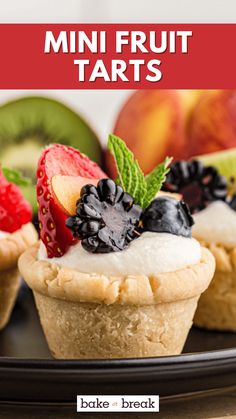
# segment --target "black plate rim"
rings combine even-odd
[[[175,369],[184,368],[184,369],[193,368],[193,364],[197,366],[201,365],[205,368],[212,366],[218,367],[222,366],[226,367],[227,363],[230,366],[236,359],[236,348],[229,348],[229,349],[190,353],[180,355],[159,357],[120,359],[100,359],[66,360],[44,359],[13,358],[11,357],[0,357],[0,370],[10,370],[15,369],[18,371],[22,369],[24,370],[37,371],[40,373],[47,372],[50,370],[61,372],[65,371],[76,372],[84,370],[89,371],[100,370],[113,371],[117,369],[121,370],[124,369],[127,373],[127,369],[139,369],[139,370],[156,367],[161,368],[163,372],[171,367]]]
[[[32,315],[32,295],[25,293],[19,303],[24,307],[25,315],[18,324],[19,314],[14,312],[11,321],[13,326],[9,335],[3,336],[2,354],[0,356],[0,376],[2,383],[0,394],[0,403],[4,401],[15,403],[20,401],[43,404],[52,403],[60,404],[74,401],[74,394],[120,394],[121,390],[125,394],[153,394],[157,392],[162,397],[184,394],[215,389],[222,389],[235,384],[236,370],[236,334],[226,334],[226,343],[224,333],[216,336],[217,344],[213,345],[211,340],[212,332],[202,336],[201,328],[192,335],[195,346],[186,344],[184,351],[181,355],[158,357],[115,359],[71,359],[67,360],[50,358],[49,352],[41,329],[36,311]],[[23,337],[23,345],[17,350],[18,339]],[[23,325],[27,333],[21,334]],[[27,340],[29,331],[31,340]],[[206,337],[206,344],[203,342]]]

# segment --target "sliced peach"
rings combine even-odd
[[[54,198],[57,203],[62,209],[63,211],[69,215],[74,215],[76,211],[76,203],[80,196],[80,192],[83,186],[87,184],[92,184],[96,186],[99,180],[100,179],[91,179],[78,176],[53,175],[51,182],[52,191]]]

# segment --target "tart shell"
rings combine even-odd
[[[20,275],[18,270],[19,269],[15,268],[8,271],[4,271],[0,272],[0,330],[7,324],[14,306],[17,295],[20,285]]]
[[[21,254],[30,246],[36,243],[38,236],[36,231],[32,223],[28,223],[24,225],[20,229],[8,235],[0,240],[0,272],[8,270],[17,266],[18,259]]]
[[[121,304],[138,305],[136,304],[147,305],[168,302],[194,297],[203,292],[208,286],[214,272],[215,266],[214,258],[208,250],[202,247],[202,256],[200,262],[196,264],[174,272],[164,273],[153,276],[138,275],[116,276],[109,276],[92,273],[90,274],[84,273],[42,260],[37,260],[38,244],[26,250],[19,260],[19,269],[31,289],[45,295],[55,298],[77,302],[101,303],[107,305],[116,303]]]
[[[30,246],[34,245],[38,239],[37,233],[34,227],[31,223],[26,223],[22,228],[0,240],[0,329],[2,329],[7,323],[10,317],[17,295],[20,285],[20,275],[17,266],[19,256]]]
[[[34,292],[35,299],[46,338],[52,354],[57,359],[98,359],[121,358],[133,358],[180,354],[192,323],[192,319],[197,305],[198,297],[168,303],[136,306],[115,304],[108,305],[93,303],[82,303],[56,299]]]
[[[236,248],[227,248],[217,244],[210,244],[208,246],[216,261],[216,270],[212,281],[209,287],[202,295],[199,301],[199,304],[194,319],[194,323],[198,326],[215,330],[236,331]]]
[[[95,358],[120,358],[143,357],[180,354],[190,328],[200,294],[208,287],[214,272],[215,266],[214,258],[207,249],[202,248],[202,257],[199,263],[174,272],[161,274],[151,277],[140,275],[129,275],[125,277],[109,277],[104,275],[86,274],[45,261],[37,260],[38,244],[27,250],[19,259],[19,270],[33,291],[42,326],[51,351],[54,357],[64,359]]]

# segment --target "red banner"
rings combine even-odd
[[[236,62],[233,48],[236,38],[236,24],[1,24],[0,29],[0,89],[133,89],[192,88],[209,89],[218,88],[227,89],[236,87]]]

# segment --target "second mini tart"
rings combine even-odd
[[[216,264],[216,270],[213,280],[208,289],[202,296],[199,302],[199,306],[195,316],[195,324],[209,329],[226,330],[236,331],[236,238],[236,213],[224,202],[217,201],[206,209],[195,216],[196,223],[193,232],[195,237],[209,249],[215,258]]]
[[[20,285],[20,274],[17,267],[19,257],[26,249],[36,243],[38,239],[37,233],[31,221],[32,215],[31,208],[29,204],[23,197],[19,188],[14,184],[7,181],[2,172],[0,172],[0,228],[1,232],[0,243],[0,330],[6,325],[10,317],[17,295]]]
[[[37,239],[38,239],[36,231],[31,223],[27,223],[20,229],[4,238],[0,239],[0,329],[6,325],[8,321],[15,302],[20,284],[20,275],[17,266],[20,255],[29,247],[36,243]]]
[[[194,319],[194,323],[198,326],[203,327],[208,329],[236,331],[236,224],[235,197],[228,196],[228,187],[226,179],[220,175],[216,168],[209,166],[205,166],[199,161],[180,161],[175,163],[172,167],[167,179],[165,186],[166,190],[182,193],[186,201],[191,207],[194,213],[195,224],[193,228],[193,236],[209,249],[215,258],[216,264],[216,270],[212,281],[209,287],[201,297],[198,306]]]

